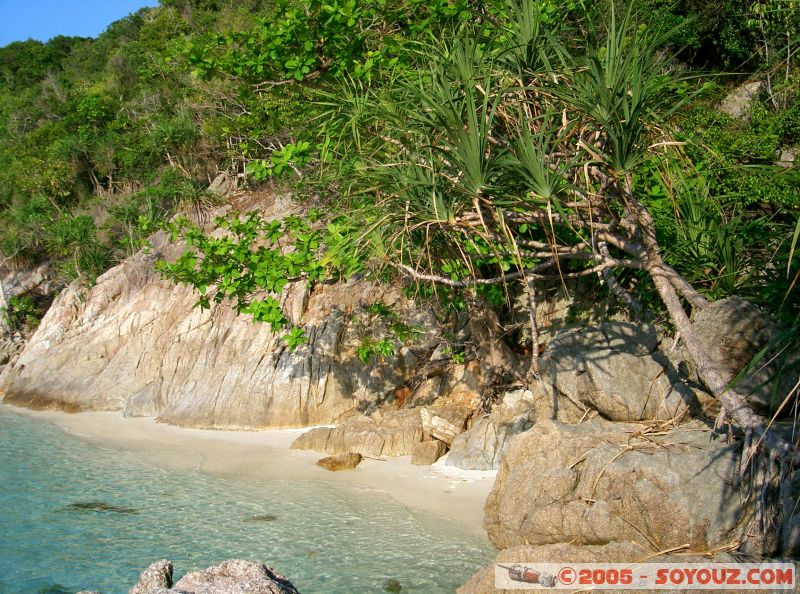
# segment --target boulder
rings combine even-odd
[[[754,99],[756,99],[762,88],[762,83],[759,81],[753,81],[744,84],[736,88],[729,93],[721,103],[719,108],[722,112],[727,114],[736,119],[749,119],[751,112],[751,105]]]
[[[790,168],[794,166],[797,159],[797,155],[795,151],[787,149],[783,149],[778,151],[776,160],[775,164],[781,167]]]
[[[419,409],[401,409],[382,412],[378,411],[369,416],[363,415],[353,415],[336,427],[322,427],[313,429],[299,436],[292,444],[291,449],[308,449],[327,454],[337,454],[349,452],[356,452],[368,457],[378,457],[382,456],[393,457],[411,455],[415,445],[423,440],[423,430]]]
[[[465,364],[448,364],[440,375],[436,375],[425,380],[414,393],[413,398],[405,405],[438,407],[447,406],[457,406],[470,411],[475,410],[481,402],[480,387],[480,365],[478,361],[472,360]],[[444,346],[440,345],[431,356],[431,362],[450,357],[444,351]]]
[[[233,559],[225,561],[219,565],[210,567],[204,570],[187,574],[175,583],[174,590],[184,594],[298,594],[298,591],[287,578],[266,565],[254,561]]]
[[[173,563],[168,560],[161,560],[152,564],[144,571],[140,574],[139,581],[129,590],[129,594],[158,594],[169,591],[173,584]]]
[[[325,457],[317,461],[317,465],[330,471],[337,471],[354,469],[361,463],[362,459],[361,454],[351,452]]]
[[[554,415],[561,420],[577,422],[592,410],[596,410],[605,418],[616,421],[664,420],[681,419],[701,412],[707,395],[680,376],[666,355],[658,350],[659,335],[653,326],[611,321],[590,327],[574,327],[562,331],[551,341],[543,358],[542,367],[545,386],[551,393],[548,398],[553,401]]]
[[[739,539],[745,531],[750,512],[742,503],[744,499],[738,471],[741,443],[727,444],[713,438],[705,425],[693,422],[667,433],[646,434],[641,425],[608,422],[597,418],[577,425],[570,425],[548,419],[538,420],[535,426],[512,441],[501,462],[494,488],[486,502],[484,523],[490,539],[500,549],[524,544],[541,545],[569,542],[587,546],[627,541],[664,550],[689,543],[693,550],[706,550]]]
[[[222,196],[228,196],[237,190],[237,181],[236,177],[226,172],[223,172],[216,176],[209,186],[207,191]]]
[[[0,282],[4,295],[0,297],[0,308],[5,308],[7,304],[3,302],[13,297],[29,294],[48,295],[53,289],[53,283],[54,271],[50,262],[46,262],[34,268],[30,269],[12,270],[8,271],[5,275],[0,276]]]
[[[417,443],[412,452],[411,464],[423,466],[428,466],[433,464],[444,455],[447,450],[446,444],[436,439]]]
[[[525,390],[517,390],[504,395],[502,401],[495,406],[490,414],[475,421],[469,430],[457,436],[453,442],[446,463],[447,465],[469,470],[488,470],[498,468],[500,460],[512,437],[529,429],[532,425],[535,418],[535,397],[532,392]]]
[[[463,432],[468,419],[472,413],[472,409],[457,405],[447,405],[442,407],[432,408],[424,407],[420,409],[420,415],[424,432],[434,438],[443,442],[448,445],[452,444],[457,435]]]
[[[710,304],[695,315],[693,322],[696,334],[706,350],[721,368],[726,382],[737,376],[761,350],[765,348],[779,333],[779,329],[768,314],[753,304],[739,297],[730,297]],[[747,399],[756,412],[766,415],[770,413],[773,388],[778,380],[778,398],[783,399],[797,382],[800,366],[796,364],[790,366],[791,371],[785,369],[779,375],[777,363],[768,361],[772,357],[768,356],[737,382],[736,387]],[[691,357],[685,349],[681,349],[681,356],[690,363],[689,373],[695,379],[696,373]]]

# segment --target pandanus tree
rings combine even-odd
[[[664,260],[652,215],[634,182],[642,164],[684,158],[669,125],[672,116],[688,101],[692,86],[669,68],[669,62],[662,54],[663,40],[628,16],[617,19],[613,12],[594,38],[566,41],[532,0],[508,3],[508,25],[490,40],[475,33],[422,50],[421,68],[405,75],[388,93],[357,92],[357,111],[343,104],[332,115],[359,132],[345,150],[358,150],[359,159],[352,178],[353,188],[370,196],[358,214],[373,222],[363,230],[362,238],[389,265],[416,281],[462,289],[517,285],[526,294],[534,343],[527,381],[535,381],[538,372],[537,289],[543,282],[599,275],[607,288],[634,311],[641,312],[642,306],[620,279],[632,272],[651,283],[667,318],[696,363],[700,379],[721,403],[723,415],[746,435],[744,456],[767,463],[781,461],[782,473],[791,468],[795,447],[752,410],[745,396],[732,384],[698,338],[689,310],[707,307],[707,300]],[[477,338],[481,363],[497,374],[512,373],[519,363],[492,331],[498,323],[475,298],[472,315],[481,325]],[[352,86],[339,97],[353,96]],[[673,167],[663,175],[680,174]],[[363,138],[375,139],[365,147]]]

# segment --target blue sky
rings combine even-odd
[[[159,0],[0,0],[0,46],[4,46],[13,41],[19,41],[31,38],[45,41],[57,35],[96,37],[112,22],[126,16],[144,6],[156,6]]]

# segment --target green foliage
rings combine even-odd
[[[390,338],[383,338],[378,340],[368,337],[363,340],[361,345],[357,349],[357,356],[362,362],[366,364],[374,357],[379,357],[383,358],[392,356],[395,352],[395,346],[393,342]]]
[[[305,343],[308,339],[304,330],[293,326],[282,338],[287,343],[287,347],[292,351],[296,350],[301,345]]]
[[[370,304],[367,308],[369,314],[378,316],[385,319],[393,320],[397,320],[397,315],[389,306],[379,300]]]
[[[291,143],[286,145],[280,149],[273,152],[269,160],[261,160],[253,161],[247,165],[246,171],[254,180],[261,181],[273,177],[279,177],[283,174],[291,170],[300,171],[310,160],[309,143],[302,141],[297,143]]]
[[[25,295],[13,297],[8,300],[8,307],[5,311],[0,312],[4,317],[8,328],[12,331],[30,330],[34,329],[39,325],[42,315],[38,310],[30,296]]]
[[[174,239],[181,237],[186,241],[187,248],[175,262],[159,261],[157,267],[164,276],[176,282],[190,284],[201,294],[197,307],[209,308],[210,304],[230,300],[238,312],[251,314],[254,321],[267,323],[276,331],[288,324],[276,297],[290,281],[318,282],[338,277],[345,271],[335,265],[335,259],[322,260],[323,241],[327,236],[326,231],[313,227],[311,220],[293,216],[280,220],[266,221],[254,212],[246,216],[216,220],[220,233],[208,235],[184,219],[164,224]],[[300,335],[295,334],[286,340],[299,344]]]

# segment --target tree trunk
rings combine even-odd
[[[676,273],[664,263],[656,237],[652,216],[644,205],[634,198],[630,190],[630,180],[628,180],[628,193],[630,208],[637,220],[644,236],[645,254],[645,268],[653,280],[655,287],[686,347],[696,364],[698,376],[720,402],[725,412],[739,428],[761,440],[770,452],[785,460],[789,458],[794,448],[792,444],[768,429],[763,418],[755,414],[744,396],[738,392],[735,387],[729,388],[724,374],[717,363],[709,354],[697,335],[693,324],[684,310],[676,286],[682,286],[675,279]]]
[[[8,304],[5,292],[2,278],[0,278],[0,334],[7,333],[10,329],[7,318],[8,310]]]

